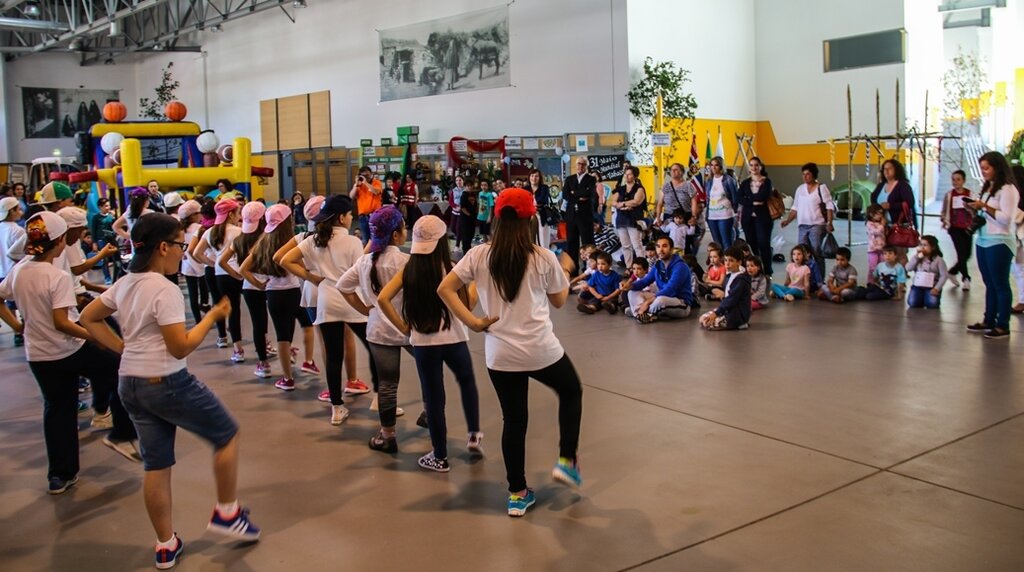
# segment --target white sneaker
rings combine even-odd
[[[218,337],[216,343],[217,348],[224,348],[228,347],[228,340],[225,336],[224,338]]]
[[[468,434],[468,440],[467,447],[468,451],[478,456],[484,456],[484,451],[482,446],[483,432],[472,432]]]
[[[105,437],[102,442],[106,446],[110,448],[132,462],[140,463],[142,460],[135,440],[114,442],[109,437]]]
[[[101,431],[113,429],[112,413],[109,410],[103,414],[95,413],[90,423],[90,429],[93,431]]]
[[[376,412],[379,411],[379,407],[378,400],[376,394],[370,405],[368,410]],[[396,407],[396,411],[395,413],[396,417],[400,417],[404,415],[405,411],[400,407]]]
[[[272,375],[271,370],[270,364],[266,361],[261,361],[257,363],[254,373],[257,377],[263,378],[267,378]]]
[[[338,426],[344,423],[350,415],[350,411],[342,405],[343,406],[337,406],[331,405],[332,412],[331,417],[331,425]]]
[[[957,276],[953,274],[949,274],[948,278],[950,283],[955,287],[960,287],[961,283]]]
[[[962,282],[962,287],[961,287],[963,291],[970,291],[971,287],[971,281],[969,278],[965,278]]]

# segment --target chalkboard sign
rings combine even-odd
[[[617,181],[621,179],[624,173],[625,154],[618,154],[616,155],[592,155],[588,156],[589,164],[588,171],[597,171],[600,175],[599,180],[606,181],[612,180]]]
[[[532,170],[536,168],[535,159],[531,157],[510,157],[509,167],[509,176],[512,178],[526,178]]]

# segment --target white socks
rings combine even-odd
[[[217,502],[216,509],[222,517],[227,518],[235,515],[239,509],[239,505],[236,499],[234,502],[223,504]]]

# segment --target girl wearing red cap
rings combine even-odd
[[[528,379],[533,378],[556,391],[559,399],[560,454],[552,473],[555,480],[577,487],[581,482],[577,454],[582,406],[582,388],[578,374],[554,334],[548,307],[560,308],[567,300],[569,289],[568,279],[553,253],[533,244],[534,231],[531,224],[536,213],[534,197],[529,191],[509,188],[498,196],[492,242],[471,249],[441,283],[438,293],[451,311],[474,331],[485,332],[485,352],[488,371],[501,405],[503,416],[502,450],[509,484],[508,512],[509,516],[522,516],[536,501],[533,491],[528,488],[525,476],[525,444],[528,414]],[[476,317],[459,299],[458,289],[475,281],[485,318]]]

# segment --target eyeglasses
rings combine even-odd
[[[184,242],[170,241],[164,241],[168,244],[171,244],[176,245],[184,252],[187,248],[188,244]]]

